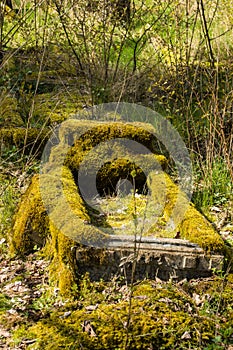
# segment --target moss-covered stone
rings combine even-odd
[[[152,191],[152,195],[156,196],[156,202],[158,203],[162,200],[162,204],[164,207],[162,215],[157,222],[157,228],[159,224],[163,230],[172,226],[173,236],[179,232],[180,238],[186,239],[192,242],[196,243],[206,251],[209,252],[222,253],[226,252],[224,241],[212,225],[194,206],[188,199],[186,196],[172,180],[167,174],[163,173],[157,174],[155,172],[151,178],[150,186]],[[165,191],[165,198],[159,191]],[[155,231],[156,226],[154,228]]]
[[[154,153],[157,148],[156,140],[150,129],[144,128],[140,125],[118,123],[101,124],[96,122],[89,129],[89,121],[82,121],[72,120],[63,124],[59,131],[60,143],[51,148],[49,155],[49,162],[41,176],[35,175],[32,182],[22,200],[15,218],[12,241],[12,251],[23,253],[30,251],[34,245],[45,246],[45,250],[52,260],[51,265],[51,280],[58,284],[60,291],[64,294],[69,293],[75,285],[77,273],[77,267],[73,251],[76,245],[80,243],[87,246],[103,246],[108,235],[103,232],[111,233],[112,218],[108,223],[108,218],[104,217],[100,225],[97,218],[99,212],[84,201],[79,185],[78,176],[81,168],[85,174],[86,185],[88,189],[90,175],[99,167],[98,145],[114,139],[127,139],[143,145],[150,150],[149,154],[140,154],[139,149],[132,147],[130,154],[132,161],[127,160],[128,152],[125,145],[121,143],[109,148],[109,161],[104,162],[98,171],[97,176],[99,193],[103,194],[109,188],[110,184],[114,187],[119,179],[128,177],[131,182],[136,181],[136,188],[143,188],[147,179],[147,184],[154,202],[162,208],[161,213],[154,214],[155,225],[151,227],[149,232],[143,232],[143,235],[167,236],[167,231],[170,237],[177,235],[198,244],[208,253],[225,253],[225,245],[219,234],[215,231],[211,224],[195,209],[186,196],[164,171],[167,165],[166,157]],[[131,210],[126,213],[135,218],[135,213]],[[106,232],[98,227],[110,228]],[[107,150],[100,147],[100,154]],[[67,154],[67,145],[71,146]],[[48,187],[47,182],[53,185]],[[138,163],[143,165],[138,167]]]
[[[5,93],[0,93],[0,128],[3,127],[14,127],[23,126],[23,121],[17,110],[17,102],[16,98],[12,96]]]
[[[60,231],[51,223],[50,226],[51,239],[49,239],[45,248],[47,252],[50,251],[51,260],[50,267],[50,279],[53,284],[59,288],[61,295],[72,296],[72,291],[77,281],[76,277],[75,264],[74,255],[72,249],[75,243],[72,239],[69,238]]]
[[[22,199],[15,217],[13,228],[13,235],[11,241],[11,251],[21,254],[28,253],[33,250],[34,246],[44,247],[45,254],[51,258],[51,279],[59,286],[61,293],[69,294],[75,281],[75,270],[76,266],[72,249],[79,241],[86,242],[87,245],[92,245],[99,240],[103,241],[104,235],[99,229],[87,224],[92,221],[82,199],[79,194],[71,172],[68,168],[64,167],[62,173],[62,184],[63,182],[62,196],[59,190],[53,191],[54,188],[45,193],[42,200],[39,183],[43,182],[43,174],[40,179],[38,175],[34,176],[28,189]],[[49,175],[56,186],[59,176],[55,169]],[[50,208],[50,202],[57,205]],[[60,224],[60,227],[55,226],[54,222]],[[42,201],[46,201],[46,210]],[[69,207],[69,211],[67,211],[67,203]],[[45,181],[49,180],[46,175]]]
[[[120,178],[127,178],[133,183],[131,172],[135,169],[136,173],[135,180],[138,190],[143,191],[145,184],[146,177],[152,169],[161,169],[166,170],[168,163],[166,157],[155,153],[158,149],[158,143],[153,133],[155,131],[146,124],[143,127],[141,123],[125,124],[121,122],[110,122],[107,124],[103,124],[95,122],[91,122],[91,129],[89,121],[82,121],[81,123],[76,120],[72,120],[65,123],[59,133],[60,139],[69,144],[75,144],[69,150],[65,159],[66,166],[70,168],[77,180],[80,167],[83,174],[85,174],[85,187],[88,188],[88,185],[95,174],[97,179],[97,188],[101,194],[108,194],[114,192],[117,183]],[[53,158],[54,151],[51,155]]]
[[[86,153],[101,143],[111,140],[121,139],[134,140],[133,149],[129,141],[126,146],[131,148],[131,152],[136,154],[142,150],[141,146],[143,146],[153,153],[158,152],[158,141],[153,133],[155,130],[145,123],[143,128],[142,123],[136,123],[126,124],[122,122],[116,122],[100,123],[93,121],[79,121],[75,119],[71,119],[64,123],[63,124],[59,131],[59,138],[61,142],[68,142],[69,145],[74,145],[67,156],[67,165],[70,167],[76,168]]]
[[[49,219],[42,201],[41,198],[39,186],[39,175],[35,175],[32,179],[31,183],[27,190],[23,196],[17,212],[15,215],[13,227],[13,234],[11,240],[11,247],[12,251],[22,254],[28,253],[32,251],[34,246],[42,247],[45,243],[49,229]]]

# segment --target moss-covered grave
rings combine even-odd
[[[74,253],[76,245],[99,246],[104,246],[104,241],[108,240],[109,234],[119,232],[124,224],[126,234],[133,234],[136,226],[127,224],[133,222],[148,209],[146,201],[146,193],[150,191],[153,205],[150,203],[150,218],[152,225],[140,233],[145,236],[162,237],[179,237],[198,244],[207,253],[227,254],[227,249],[221,237],[213,227],[195,208],[184,194],[165,171],[168,163],[165,157],[159,153],[157,140],[151,130],[151,126],[131,123],[111,122],[104,124],[93,122],[90,129],[90,121],[71,120],[64,123],[60,129],[57,137],[60,141],[51,146],[46,156],[49,161],[44,166],[45,171],[33,177],[31,183],[23,197],[15,215],[11,245],[12,252],[23,254],[30,252],[34,245],[42,247],[51,260],[51,280],[58,284],[61,293],[66,294],[70,292],[77,281],[77,266]],[[115,217],[107,212],[102,213],[84,199],[89,196],[88,190],[97,168],[96,185],[100,200],[106,201],[109,197],[110,203],[119,199],[116,195],[116,187],[119,180],[127,178],[133,189],[128,195],[127,202],[128,209]],[[84,174],[83,179],[87,194],[80,191],[78,177],[81,170]],[[111,142],[116,139],[133,141],[128,143],[130,151],[123,142],[119,142],[113,147]],[[99,163],[99,159],[102,153],[108,154],[103,163]],[[53,185],[46,187],[48,182]],[[139,144],[144,147],[138,149]]]

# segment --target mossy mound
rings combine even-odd
[[[92,114],[92,110],[84,112],[83,110],[81,114],[74,115],[74,117],[63,122],[58,131],[58,136],[60,143],[63,143],[78,147],[84,152],[94,148],[94,147],[102,142],[118,138],[130,140],[133,140],[146,147],[151,151],[157,154],[160,154],[162,145],[155,136],[155,128],[150,124],[139,122],[126,123],[119,120],[115,114],[108,114],[107,112],[105,116],[106,122],[99,122],[95,120],[89,120],[90,117],[94,118]],[[72,157],[72,163],[76,159]]]
[[[36,175],[23,198],[16,214],[13,230],[12,245],[14,251],[22,254],[30,251],[35,244],[45,248],[45,251],[52,257],[51,270],[51,279],[57,282],[62,293],[68,293],[76,283],[77,268],[73,248],[78,244],[89,246],[103,247],[110,234],[114,233],[114,218],[109,220],[106,213],[100,216],[101,212],[87,203],[79,186],[78,175],[82,170],[84,174],[84,184],[88,190],[91,186],[90,180],[95,173],[95,169],[99,169],[96,177],[98,191],[100,196],[107,192],[114,193],[118,179],[127,178],[135,187],[130,197],[134,196],[138,190],[144,195],[145,183],[155,204],[150,207],[150,219],[156,223],[150,227],[149,231],[142,225],[144,229],[143,235],[151,235],[159,237],[175,237],[178,233],[180,237],[199,244],[207,253],[225,253],[225,245],[220,236],[201,214],[195,209],[186,196],[164,171],[168,163],[164,156],[155,154],[158,144],[149,127],[136,124],[124,124],[120,122],[111,122],[104,124],[96,122],[90,128],[90,121],[82,121],[72,120],[64,123],[59,131],[60,142],[50,149],[48,156],[50,161],[45,166],[46,172],[42,172],[41,176]],[[127,161],[128,151],[124,144],[120,143],[113,147],[111,143],[112,139],[127,140],[127,146],[132,148],[131,161]],[[135,224],[139,211],[129,210],[127,214]],[[98,152],[106,152],[108,156],[100,168]],[[133,200],[133,206],[138,205],[148,209],[141,199],[137,202]],[[119,215],[115,220],[119,230]],[[154,206],[159,206],[163,210],[157,211]],[[103,143],[103,149],[97,147]],[[67,154],[67,145],[71,146]]]
[[[50,315],[31,326],[27,331],[28,339],[34,339],[33,349],[75,349],[79,348],[90,349],[185,349],[202,349],[211,344],[222,344],[221,350],[231,342],[233,331],[231,322],[232,312],[233,285],[230,279],[216,278],[212,280],[187,283],[182,285],[162,284],[158,282],[145,281],[132,287],[121,286],[116,283],[105,284],[102,282],[93,284],[86,278],[81,281],[79,287],[79,300],[69,303],[57,310],[55,309]],[[218,341],[215,339],[218,334]]]
[[[87,225],[86,222],[91,222],[91,218],[85,205],[76,188],[71,171],[64,166],[62,174],[63,190],[64,196],[60,197],[60,191],[49,191],[47,194],[47,204],[50,201],[57,204],[55,208],[48,214],[44,206],[40,191],[40,181],[43,181],[43,175],[39,182],[39,175],[34,176],[31,183],[22,199],[15,217],[13,228],[13,235],[11,241],[11,250],[21,255],[26,254],[32,251],[35,245],[40,248],[44,247],[47,256],[51,257],[51,279],[58,282],[61,293],[68,293],[75,281],[75,269],[76,265],[72,249],[75,245],[77,240],[77,236],[88,245],[93,245],[98,239],[102,241],[104,237],[103,233],[91,225]],[[54,183],[58,182],[59,175],[55,171],[50,174]],[[77,231],[71,233],[72,229],[72,222],[75,218],[77,225]],[[60,230],[53,224],[60,219]],[[70,212],[66,212],[66,200],[69,205]],[[64,230],[69,233],[68,237],[64,234]]]
[[[82,184],[87,188],[97,169],[98,171],[96,180],[98,191],[102,194],[113,194],[117,183],[120,178],[128,178],[131,183],[133,182],[131,172],[136,169],[136,175],[135,179],[138,189],[141,193],[144,189],[146,177],[149,172],[156,167],[160,169],[166,170],[168,163],[166,157],[158,153],[159,151],[159,144],[153,132],[153,128],[149,125],[140,123],[128,124],[120,122],[110,122],[107,124],[103,124],[96,122],[92,122],[90,128],[90,121],[83,121],[77,126],[77,120],[71,120],[64,124],[59,132],[59,138],[73,146],[70,149],[65,158],[65,165],[70,168],[76,181],[81,164],[82,172],[85,173],[85,182]],[[99,164],[103,154],[107,155],[103,164]],[[55,151],[55,159],[57,156],[55,149],[50,156],[53,157]],[[77,129],[80,136],[76,139]],[[143,164],[141,168],[136,164]],[[116,143],[117,139],[122,141]],[[133,158],[134,161],[128,161]]]
[[[42,247],[45,243],[49,229],[49,219],[41,198],[39,186],[39,175],[35,175],[32,179],[31,183],[25,193],[22,197],[18,210],[15,216],[13,228],[13,235],[11,239],[11,244],[13,253],[15,251],[20,254],[26,254],[32,251],[35,245],[38,245],[38,247]]]
[[[81,135],[78,140],[74,140],[74,148],[72,148],[73,153],[77,156],[77,150],[81,149],[83,152],[91,149],[102,142],[118,138],[137,141],[139,145],[143,145],[153,152],[157,151],[157,140],[153,133],[152,134],[153,129],[145,126],[146,124],[140,125],[143,123],[134,123],[134,124],[119,122],[109,122],[108,124],[104,123],[103,124],[96,122],[90,124],[90,121],[82,121],[78,126],[78,130]],[[70,129],[71,127],[77,130],[77,119],[74,124],[68,124],[69,128],[64,128],[62,131],[64,138],[67,133],[71,136],[75,137],[75,133],[70,134]],[[72,165],[76,160],[77,158],[72,157]],[[136,153],[137,149],[132,150]]]
[[[164,174],[154,174],[151,181],[152,194],[156,195],[156,202],[159,202],[163,197],[163,202],[165,203],[163,213],[159,219],[158,224],[151,228],[152,232],[158,229],[158,225],[160,225],[160,229],[164,230],[170,227],[173,234],[178,235],[182,238],[190,241],[196,243],[206,251],[209,252],[221,253],[225,252],[225,245],[223,240],[210,222],[196,209],[192,203],[190,203],[187,197],[171,179],[167,174],[163,173]],[[166,190],[165,198],[158,194],[158,191],[163,183],[165,184],[162,187]]]
[[[3,127],[10,126],[8,125],[15,127],[19,126],[23,126],[23,121],[18,112],[17,107],[17,100],[13,96],[9,95],[0,92],[0,128]]]

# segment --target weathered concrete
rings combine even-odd
[[[135,280],[140,280],[146,278],[154,279],[157,277],[163,280],[167,280],[171,279],[177,281],[186,278],[188,279],[211,276],[213,269],[221,270],[224,258],[222,255],[206,254],[198,245],[185,240],[175,239],[159,239],[147,237],[138,238],[123,236],[112,236],[108,243],[108,248],[102,249],[80,247],[76,249],[76,259],[78,274],[82,275],[88,272],[90,276],[91,280],[111,280],[114,276],[123,277],[131,281],[133,261],[136,261]]]

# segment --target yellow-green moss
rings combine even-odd
[[[80,343],[84,349],[126,349],[126,341],[128,337],[128,349],[146,349],[150,348],[163,349],[168,349],[185,348],[203,349],[216,335],[216,322],[214,318],[203,316],[203,311],[198,311],[191,295],[173,286],[156,284],[150,281],[141,283],[133,288],[131,307],[126,296],[130,291],[129,287],[125,294],[113,289],[109,295],[109,299],[103,300],[103,292],[89,286],[88,292],[81,303],[71,309],[71,314],[67,317],[63,317],[65,309],[56,311],[48,317],[29,328],[28,333],[30,337],[36,339],[33,349],[56,349],[61,347],[65,349],[80,348]],[[92,337],[83,330],[83,323],[88,320],[96,335]],[[97,301],[96,308],[87,309]],[[190,334],[190,338],[182,337],[186,332]],[[105,293],[108,289],[106,285]]]
[[[56,89],[56,91],[49,91],[51,92],[37,94],[35,98],[35,106],[33,114],[39,116],[39,120],[45,122],[50,125],[59,124],[70,118],[71,114],[77,113],[83,109],[83,104],[84,98],[87,104],[89,97],[87,96],[80,95],[80,90],[76,89],[69,89],[69,92],[65,91],[60,91]],[[45,79],[44,85],[46,86],[46,83],[51,84],[48,80],[48,75],[55,76],[53,71],[50,72],[46,71],[44,76],[41,80]],[[54,81],[51,83],[54,84]],[[57,76],[57,70],[56,73]]]
[[[94,154],[85,158],[81,165],[82,174],[86,174],[82,178],[82,184],[85,189],[88,189],[90,183],[96,176],[96,187],[100,194],[107,194],[115,192],[117,183],[119,179],[128,179],[132,184],[134,183],[137,190],[141,193],[146,193],[146,177],[149,173],[151,169],[161,169],[161,167],[166,167],[166,157],[165,159],[158,158],[162,163],[162,165],[157,161],[157,156],[153,155],[137,155],[133,158],[125,152],[118,152],[119,156],[117,160],[114,156],[112,156],[113,160],[105,162],[101,167],[100,164],[101,155]],[[78,167],[71,168],[75,178],[78,178]]]
[[[133,140],[146,147],[153,152],[159,153],[160,148],[157,140],[154,134],[155,130],[151,124],[143,123],[127,123],[110,121],[107,123],[90,120],[69,119],[62,123],[59,129],[59,139],[61,143],[69,143],[69,145],[75,145],[77,150],[84,152],[91,149],[102,142],[109,140],[120,138],[124,138],[128,140]]]
[[[51,239],[47,241],[47,245],[45,248],[47,252],[50,251],[51,258],[50,269],[50,280],[54,285],[58,287],[61,294],[67,297],[71,296],[72,292],[72,288],[74,288],[76,282],[75,271],[75,266],[74,255],[72,249],[76,243],[62,233],[50,222],[50,227]]]
[[[0,144],[2,150],[10,148],[14,145],[18,151],[19,149],[21,152],[24,148],[24,153],[27,154],[31,153],[37,156],[41,156],[42,152],[47,141],[49,137],[51,130],[44,128],[45,129],[29,128],[30,129],[15,127],[16,128],[10,127],[12,128],[0,128]]]
[[[152,190],[152,195],[156,196],[156,202],[164,206],[162,217],[161,217],[159,222],[163,222],[164,228],[169,222],[173,224],[173,229],[175,235],[178,231],[180,233],[180,237],[196,243],[206,251],[208,252],[225,253],[225,246],[224,241],[212,225],[201,213],[199,213],[192,203],[190,203],[187,197],[171,179],[166,173],[152,173],[150,186]]]
[[[16,98],[13,97],[3,92],[4,93],[0,93],[0,127],[12,126],[14,127],[23,125],[23,122],[17,110],[17,102]]]
[[[73,281],[73,259],[71,259],[71,247],[75,243],[54,227],[52,222],[50,221],[42,201],[39,184],[39,176],[35,175],[32,179],[31,183],[23,197],[16,214],[13,229],[13,234],[11,244],[11,250],[14,252],[23,254],[32,251],[34,245],[43,246],[47,243],[45,249],[47,253],[52,258],[51,270],[54,274],[54,278],[60,283],[63,291],[66,285],[68,294]],[[48,198],[55,200],[56,198],[56,193],[52,193],[48,193]],[[68,178],[63,181],[67,182]]]
[[[200,246],[205,250],[209,252],[224,253],[225,251],[225,245],[223,240],[219,233],[215,230],[213,226],[190,204],[185,214],[185,216],[181,223],[179,227],[180,229],[181,237],[185,238],[192,242],[196,243]]]
[[[85,176],[86,186],[98,169],[97,183],[97,187],[100,193],[108,193],[109,188],[114,188],[119,178],[131,177],[130,173],[134,168],[137,172],[136,182],[142,189],[145,183],[145,177],[152,169],[161,168],[165,170],[168,164],[165,156],[152,153],[151,154],[140,154],[141,152],[145,153],[146,148],[152,152],[158,151],[158,144],[152,130],[145,124],[139,123],[125,124],[121,122],[109,122],[108,124],[88,121],[70,120],[63,124],[59,132],[59,136],[62,142],[74,143],[73,147],[69,150],[65,159],[65,165],[71,169],[75,177],[77,177],[80,164]],[[53,149],[50,160],[54,160],[59,157],[60,147]],[[127,139],[126,143],[115,143],[118,138]],[[100,164],[101,159],[105,159],[104,164]],[[130,144],[130,140],[136,141]]]
[[[13,229],[13,233],[11,243],[11,251],[22,254],[32,251],[35,245],[42,246],[46,243],[45,250],[46,254],[51,257],[51,265],[50,274],[51,278],[59,287],[62,294],[69,295],[75,280],[75,260],[72,248],[79,242],[84,242],[88,245],[98,244],[98,241],[102,242],[105,236],[98,228],[91,225],[87,225],[86,222],[91,222],[91,219],[82,199],[77,190],[71,171],[67,168],[63,166],[62,177],[62,194],[58,190],[60,181],[58,172],[54,169],[49,173],[50,181],[53,181],[54,186],[48,187],[48,191],[41,198],[40,185],[44,180],[48,182],[48,175],[41,175],[40,180],[38,175],[34,176],[28,189],[23,197],[16,214]],[[49,217],[42,202],[45,201],[47,209],[51,210]]]
[[[30,185],[23,196],[16,213],[14,218],[13,231],[11,242],[11,251],[23,254],[27,253],[31,251],[35,245],[42,246],[44,245],[49,231],[49,220],[40,195],[39,182],[39,176],[35,175],[32,179]]]

